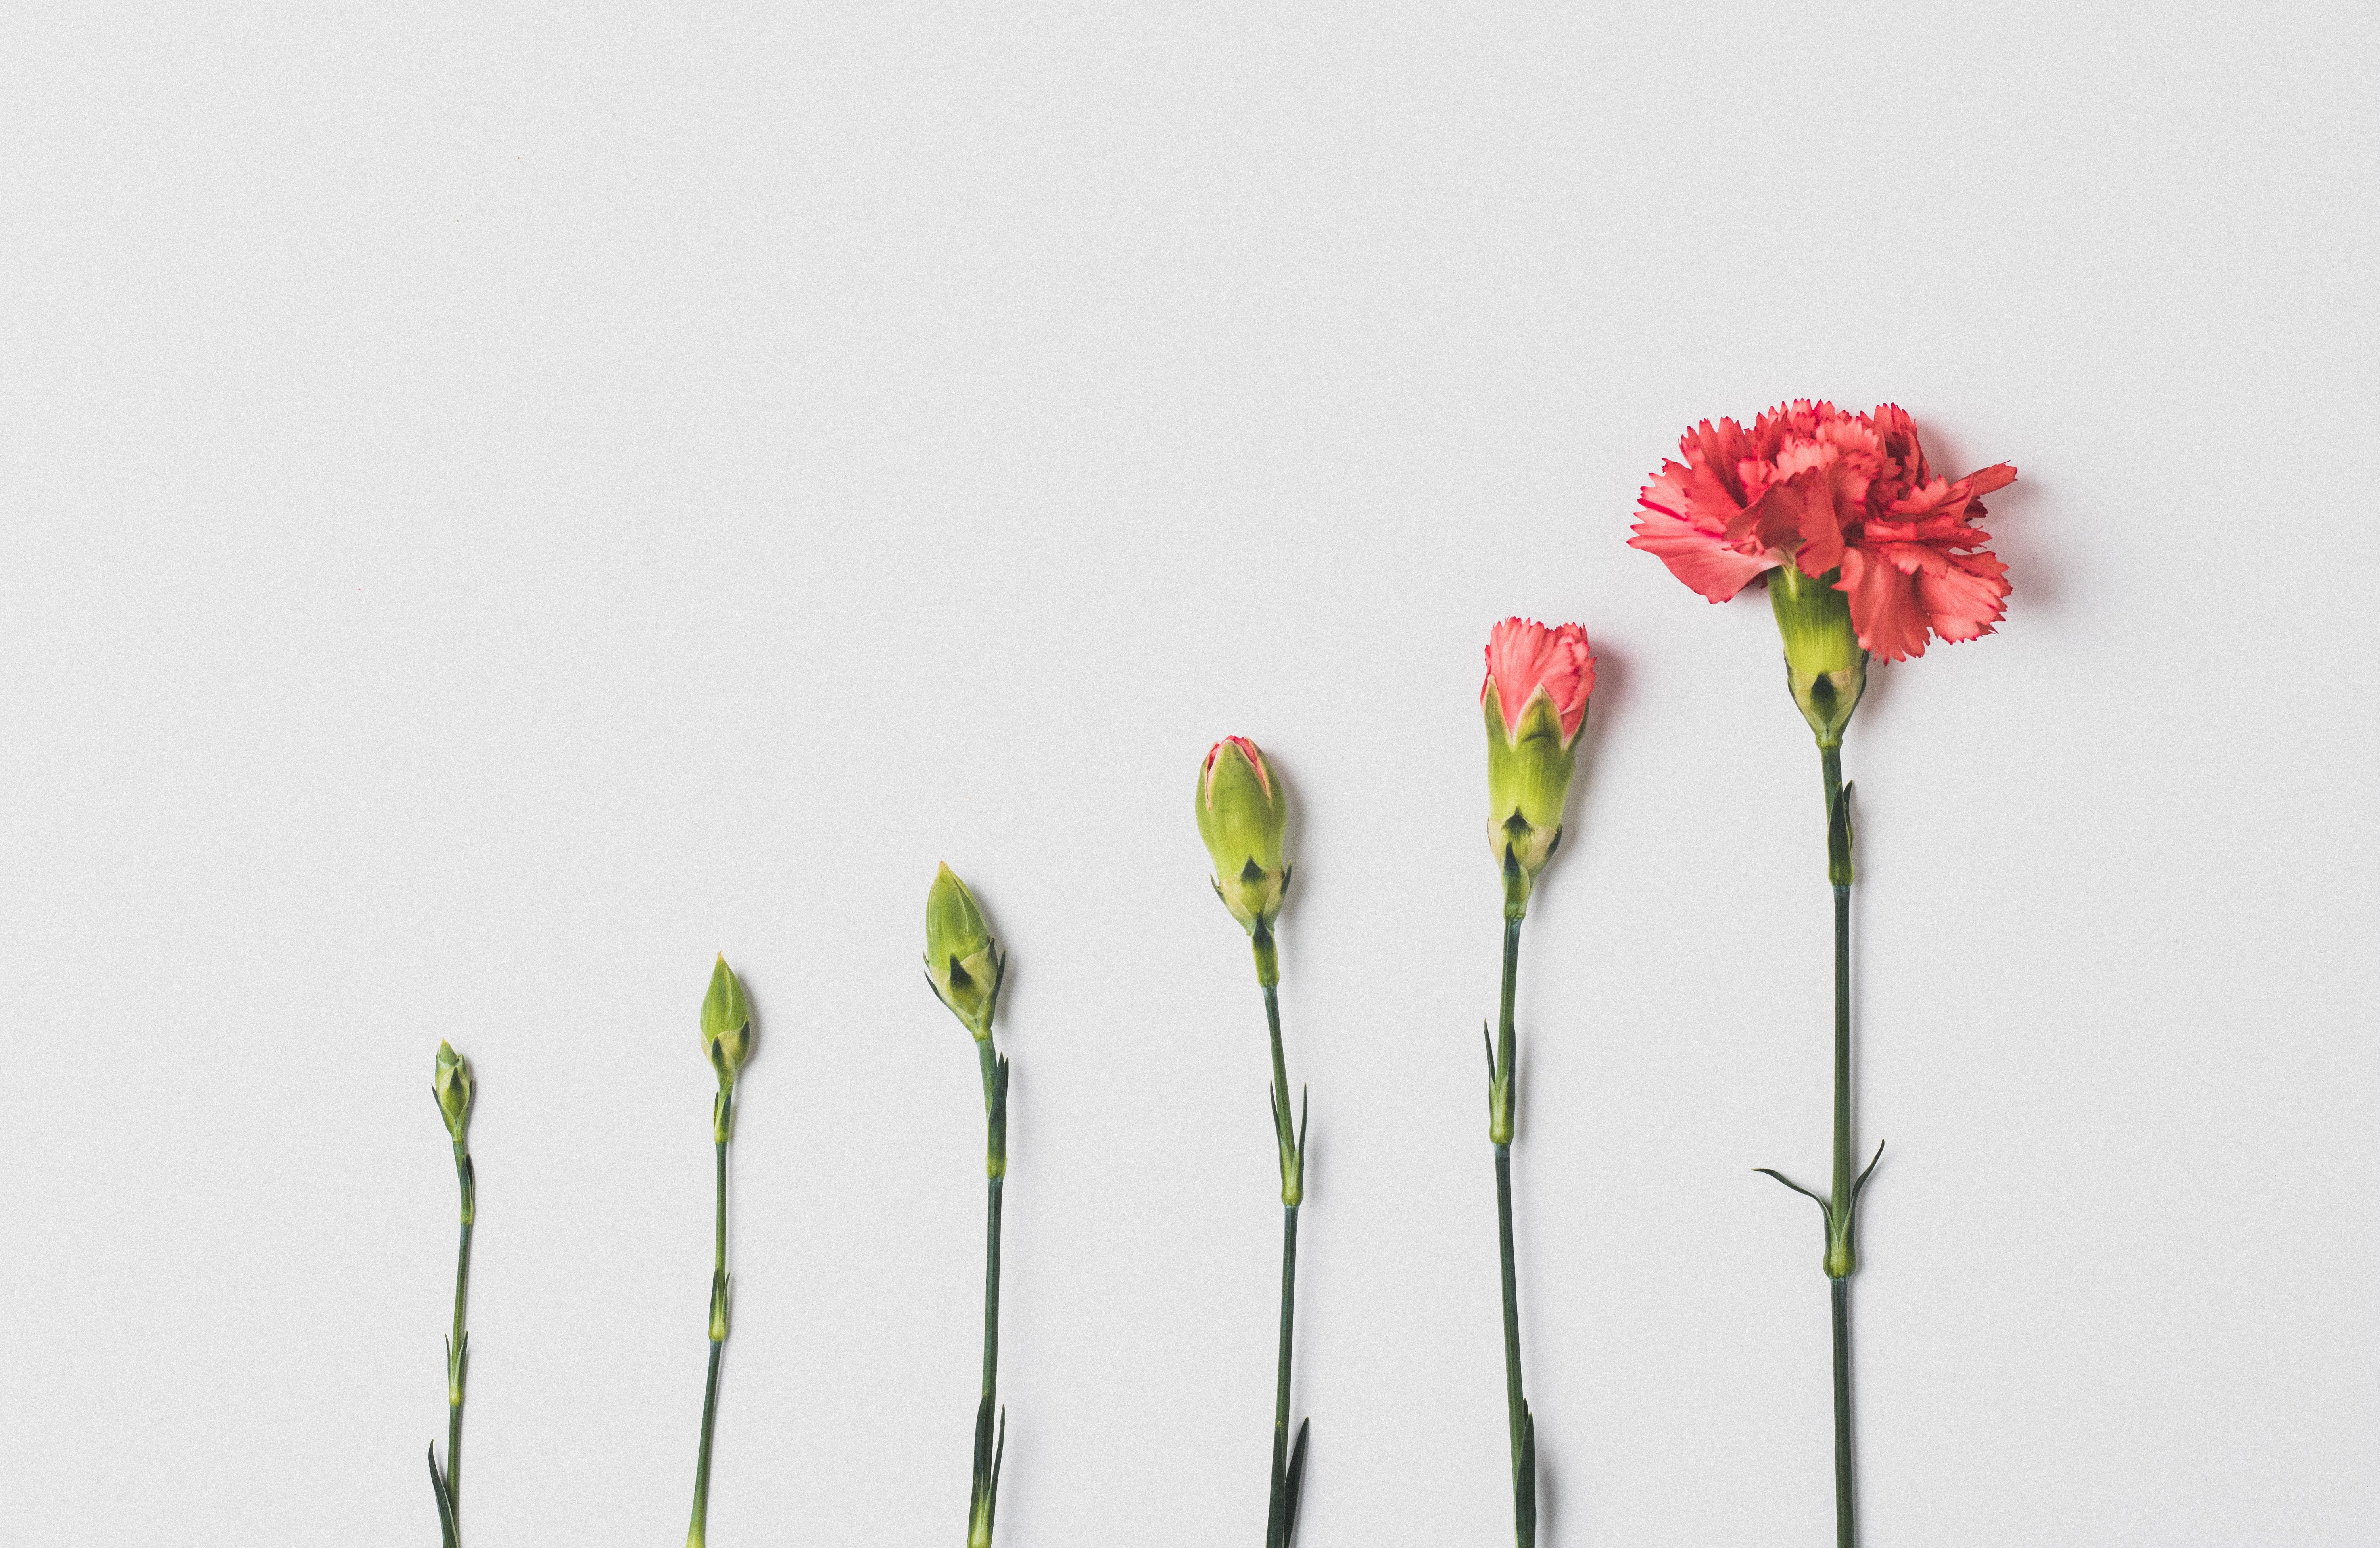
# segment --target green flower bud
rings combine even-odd
[[[466,1060],[443,1040],[435,1058],[433,1080],[433,1094],[453,1141],[458,1144],[465,1143],[469,1110],[474,1094],[474,1082]]]
[[[1851,618],[1849,595],[1834,588],[1840,571],[1833,569],[1814,579],[1789,562],[1768,572],[1768,587],[1773,611],[1783,640],[1789,689],[1822,748],[1840,747],[1844,731],[1864,691],[1867,652],[1860,647]]]
[[[976,900],[963,880],[945,865],[940,865],[927,901],[925,964],[929,984],[940,999],[980,1043],[990,1038],[1004,964]]]
[[[717,1073],[722,1089],[732,1084],[738,1070],[749,1057],[752,1044],[751,1022],[744,986],[721,955],[717,960],[700,1010],[700,1040],[706,1057]]]
[[[1282,858],[1286,809],[1285,794],[1256,744],[1233,735],[1215,744],[1203,760],[1194,793],[1194,809],[1199,833],[1213,865],[1212,885],[1229,912],[1258,943],[1260,979],[1271,947],[1270,931],[1281,907],[1291,870]]]
[[[1584,629],[1572,623],[1551,629],[1532,621],[1511,617],[1494,627],[1486,653],[1488,668],[1480,695],[1488,744],[1489,837],[1491,852],[1504,872],[1506,917],[1523,918],[1534,883],[1560,843],[1564,805],[1595,679],[1595,664]]]

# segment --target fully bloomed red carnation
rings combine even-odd
[[[1827,403],[1798,400],[1760,415],[1748,431],[1730,419],[1702,422],[1681,440],[1685,462],[1667,461],[1638,498],[1645,512],[1629,544],[1659,557],[1678,578],[1714,603],[1729,599],[1755,576],[1790,562],[1813,579],[1839,567],[1860,646],[1889,661],[1922,655],[1929,635],[1955,643],[1990,633],[2004,612],[2006,566],[1985,549],[1990,536],[1972,524],[1985,513],[1979,497],[2013,482],[2017,469],[1999,463],[1950,482],[1930,472],[1908,414],[1893,404],[1854,416]]]

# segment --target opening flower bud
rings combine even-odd
[[[1487,647],[1481,704],[1488,742],[1489,815],[1487,828],[1492,854],[1504,873],[1507,917],[1521,918],[1537,876],[1559,845],[1568,786],[1575,767],[1576,739],[1585,721],[1596,665],[1584,628],[1572,623],[1552,628],[1514,616],[1496,624]]]
[[[945,865],[940,865],[927,900],[925,967],[933,991],[979,1042],[989,1039],[1003,966],[977,901],[962,879]]]
[[[1790,562],[1770,571],[1767,581],[1773,611],[1783,641],[1789,689],[1822,748],[1837,748],[1864,689],[1868,653],[1859,646],[1848,594],[1834,588],[1840,571],[1832,569],[1814,579]]]
[[[740,980],[725,962],[722,955],[716,960],[713,973],[701,1007],[699,1034],[706,1057],[717,1072],[722,1088],[731,1084],[751,1050],[751,1025],[747,1001]]]
[[[1286,798],[1257,745],[1244,737],[1229,736],[1214,744],[1203,759],[1195,793],[1195,816],[1213,866],[1212,884],[1229,912],[1253,936],[1269,933],[1281,910],[1290,873],[1283,860]]]
[[[469,1110],[474,1094],[474,1084],[467,1061],[443,1040],[434,1061],[433,1094],[453,1141],[458,1144],[465,1143]]]

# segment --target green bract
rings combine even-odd
[[[733,1082],[738,1070],[749,1056],[751,1046],[750,1017],[746,995],[739,979],[724,961],[723,955],[718,958],[701,1007],[700,1034],[702,1047],[723,1086]]]
[[[1282,852],[1287,810],[1283,793],[1253,744],[1233,737],[1215,745],[1201,768],[1193,799],[1198,831],[1211,856],[1213,886],[1230,913],[1252,935],[1269,930],[1281,910],[1288,877]]]
[[[969,889],[946,865],[940,865],[927,900],[925,966],[935,993],[979,1042],[990,1038],[1003,965],[979,908]]]
[[[1807,577],[1789,562],[1768,573],[1769,596],[1783,643],[1790,691],[1823,748],[1838,747],[1864,688],[1867,652],[1860,647],[1851,618],[1848,595],[1833,588],[1840,572],[1832,570],[1816,578]]]
[[[1491,853],[1505,873],[1507,915],[1519,918],[1536,878],[1560,842],[1567,789],[1575,767],[1576,733],[1564,739],[1559,712],[1549,694],[1535,692],[1522,709],[1519,723],[1508,732],[1503,721],[1499,694],[1491,690],[1483,695],[1483,712],[1488,737],[1490,810],[1488,828]]]
[[[433,1080],[433,1094],[453,1140],[458,1144],[464,1142],[474,1089],[474,1084],[467,1061],[443,1040],[435,1058]]]

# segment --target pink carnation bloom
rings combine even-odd
[[[1537,692],[1548,695],[1559,717],[1562,745],[1566,750],[1583,724],[1597,672],[1585,629],[1574,623],[1553,628],[1515,616],[1496,623],[1485,649],[1487,674],[1480,692],[1483,707],[1491,690],[1496,694],[1508,744],[1516,736],[1524,709]]]
[[[1985,549],[1990,535],[1971,524],[1986,513],[1979,498],[2015,480],[2016,468],[2000,463],[1949,482],[1931,473],[1908,415],[1893,404],[1854,416],[1824,402],[1797,400],[1760,415],[1748,432],[1732,420],[1704,421],[1681,439],[1685,462],[1667,461],[1638,498],[1645,514],[1629,543],[1661,559],[1680,580],[1715,603],[1731,599],[1755,576],[1790,562],[1813,579],[1839,567],[1860,646],[1889,661],[1922,655],[1929,635],[1952,643],[1989,634],[2005,611],[2006,566]]]
[[[1212,745],[1202,763],[1201,779],[1207,804],[1210,811],[1213,807],[1213,780],[1217,758],[1227,745],[1236,747],[1253,768],[1258,780],[1260,789],[1269,801],[1271,796],[1269,767],[1257,744],[1251,740],[1238,735],[1228,735]]]

